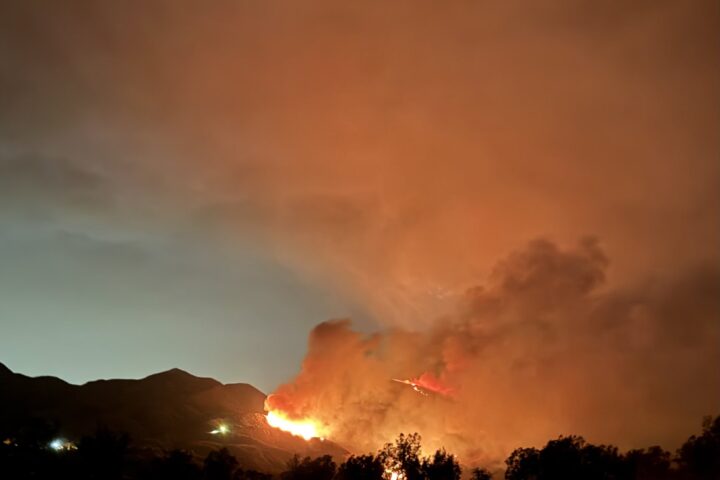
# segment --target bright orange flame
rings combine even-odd
[[[324,428],[319,422],[311,419],[293,420],[289,418],[282,412],[271,410],[266,416],[268,424],[273,427],[291,433],[292,435],[299,436],[307,440],[314,438],[324,439]]]

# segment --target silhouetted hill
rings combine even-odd
[[[7,375],[9,375],[13,373],[10,369],[5,366],[4,364],[0,363],[0,377]]]
[[[30,377],[13,372],[0,363],[0,435],[43,420],[51,425],[58,436],[73,440],[92,433],[100,426],[128,433],[136,446],[156,450],[179,448],[190,450],[201,457],[214,448],[227,447],[245,467],[269,471],[279,471],[294,453],[314,456],[324,454],[343,455],[345,451],[330,442],[315,440],[309,442],[269,427],[264,419],[264,406],[265,394],[249,384],[223,384],[211,378],[201,378],[179,369],[173,369],[138,380],[99,380],[76,386],[54,377]],[[230,426],[231,432],[225,436],[209,434],[221,422]]]

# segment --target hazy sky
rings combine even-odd
[[[709,272],[702,287],[717,292],[720,233],[720,7],[717,1],[471,1],[364,2],[190,1],[108,2],[0,1],[0,362],[21,373],[57,375],[76,383],[100,377],[137,377],[174,366],[229,382],[246,381],[268,391],[298,371],[311,326],[328,319],[350,317],[365,331],[390,325],[420,330],[439,323],[470,287],[483,284],[498,261],[540,237],[568,246],[588,235],[596,237],[609,261],[600,291],[672,283],[699,269]],[[717,304],[710,303],[698,315],[718,320]]]

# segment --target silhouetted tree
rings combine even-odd
[[[580,452],[583,446],[584,441],[581,437],[569,436],[548,442],[546,446],[541,450],[539,456],[540,464],[540,479],[574,480],[582,478],[581,460],[581,456]]]
[[[703,422],[703,433],[699,436],[692,436],[677,450],[676,461],[679,467],[681,478],[697,480],[716,480],[720,478],[720,415],[714,419],[711,417],[706,417]]]
[[[472,470],[472,474],[471,479],[474,480],[491,480],[492,478],[492,474],[487,470],[483,468],[476,468]]]
[[[194,461],[192,455],[185,451],[181,450],[172,450],[160,458],[154,460],[149,477],[155,480],[199,480],[202,476],[202,472],[199,466]]]
[[[272,480],[273,476],[270,474],[263,473],[253,470],[244,470],[241,468],[234,473],[233,480]]]
[[[621,474],[618,478],[632,480],[667,480],[673,478],[674,473],[671,469],[671,454],[658,446],[654,446],[647,449],[641,449],[631,450],[625,453],[622,457],[622,461]]]
[[[619,478],[622,470],[622,466],[623,458],[619,455],[617,447],[605,445],[597,445],[588,444],[583,442],[580,452],[580,470],[587,480],[606,480]]]
[[[296,454],[288,463],[288,469],[280,475],[283,480],[330,480],[335,476],[337,467],[331,456],[327,455],[313,459],[306,457],[301,461]]]
[[[423,476],[428,480],[459,480],[461,475],[461,469],[454,455],[448,453],[443,449],[435,452],[431,457],[423,459],[421,469]]]
[[[158,458],[153,458],[150,450],[129,450],[129,437],[100,427],[94,435],[81,438],[77,450],[54,449],[48,444],[58,429],[50,423],[28,421],[27,425],[1,425],[4,436],[0,445],[0,480],[41,480],[47,478],[63,480],[270,480],[277,477],[254,471],[237,468],[238,462],[226,449],[210,452],[205,459],[202,470],[194,461],[192,455],[180,450],[171,451]],[[704,419],[702,433],[689,438],[674,457],[658,446],[628,452],[620,456],[616,447],[590,444],[578,436],[560,437],[547,443],[542,449],[518,448],[507,458],[505,478],[511,480],[720,480],[720,417]],[[287,471],[279,476],[283,480],[386,480],[391,472],[398,474],[402,480],[459,480],[461,471],[455,457],[443,449],[426,458],[420,456],[420,436],[401,434],[395,442],[387,444],[377,455],[350,456],[338,469],[330,456],[312,459],[295,457],[289,462]],[[492,480],[492,475],[487,470],[477,468],[471,472],[471,480]]]
[[[423,479],[422,464],[420,457],[421,439],[420,434],[414,433],[409,435],[400,434],[394,444],[390,443],[386,444],[379,453],[380,458],[387,470],[404,475],[404,480],[419,480]]]
[[[385,472],[385,468],[382,459],[373,455],[362,455],[360,456],[350,456],[339,468],[337,477],[341,480],[382,480]]]
[[[221,448],[223,449],[211,451],[204,460],[203,467],[203,475],[206,480],[232,480],[233,474],[238,465],[236,458],[225,448]]]
[[[518,448],[511,453],[509,457],[505,460],[506,467],[505,480],[538,480],[540,468],[540,455],[538,450],[534,448]]]
[[[506,461],[507,468],[505,478],[509,480],[573,480],[577,479],[592,480],[604,480],[620,478],[622,468],[622,460],[615,447],[607,446],[597,446],[586,443],[582,437],[574,436],[567,436],[548,442],[543,449],[523,448],[515,450]]]
[[[81,439],[78,445],[78,452],[82,466],[82,470],[85,478],[103,480],[110,480],[122,478],[130,440],[127,434],[114,432],[105,427],[99,427],[93,436],[86,436]]]

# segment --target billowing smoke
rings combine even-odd
[[[333,439],[358,450],[374,449],[401,431],[420,431],[428,448],[442,444],[467,459],[498,459],[513,447],[569,432],[626,446],[660,443],[671,449],[720,404],[718,384],[718,266],[720,262],[720,161],[720,56],[716,53],[720,3],[714,0],[613,2],[551,0],[547,2],[461,1],[102,2],[79,0],[72,9],[63,2],[6,2],[0,20],[0,211],[18,225],[57,217],[57,227],[131,248],[159,245],[158,268],[166,268],[169,244],[205,253],[211,264],[230,265],[237,252],[250,252],[279,265],[346,306],[327,308],[315,297],[302,300],[311,313],[287,320],[283,349],[255,348],[251,369],[232,374],[273,384],[296,359],[290,351],[314,314],[355,316],[358,332],[346,321],[327,322],[314,329],[302,372],[270,400],[291,414],[315,416],[328,424]],[[246,306],[237,313],[237,336],[274,329]],[[521,247],[530,238],[546,234],[565,245],[586,232],[598,232],[604,248],[588,240],[568,250],[543,240]],[[26,242],[12,240],[1,252],[27,270]],[[266,292],[273,303],[291,305],[284,284]],[[186,285],[174,264],[169,275],[152,282]],[[236,314],[234,301],[219,302],[208,294],[211,306]],[[206,332],[205,306],[188,314]],[[246,347],[224,364],[249,365]],[[21,296],[0,287],[3,306]],[[169,310],[162,309],[132,318],[165,318]],[[223,276],[211,274],[206,289],[214,291]],[[98,316],[106,318],[107,302],[99,295]],[[220,289],[238,289],[232,274]],[[392,379],[409,380],[428,396]],[[376,320],[380,333],[366,334]],[[36,278],[48,277],[43,263]]]
[[[562,249],[547,240],[537,240],[499,262],[485,284],[468,289],[460,299],[455,313],[437,320],[431,328],[422,331],[390,330],[368,335],[353,330],[350,320],[333,320],[318,325],[310,334],[308,353],[298,377],[278,389],[268,400],[268,406],[298,417],[313,417],[328,425],[331,438],[357,451],[374,450],[400,432],[420,431],[427,449],[443,446],[459,454],[462,461],[491,463],[501,460],[514,447],[539,443],[561,434],[581,434],[594,441],[615,443],[627,448],[663,442],[670,449],[690,433],[686,427],[700,421],[702,415],[714,413],[720,403],[718,388],[720,357],[720,273],[715,269],[690,270],[670,281],[656,280],[621,289],[603,288],[608,259],[594,239],[584,239],[572,249]],[[431,393],[423,396],[392,379],[414,379]]]

